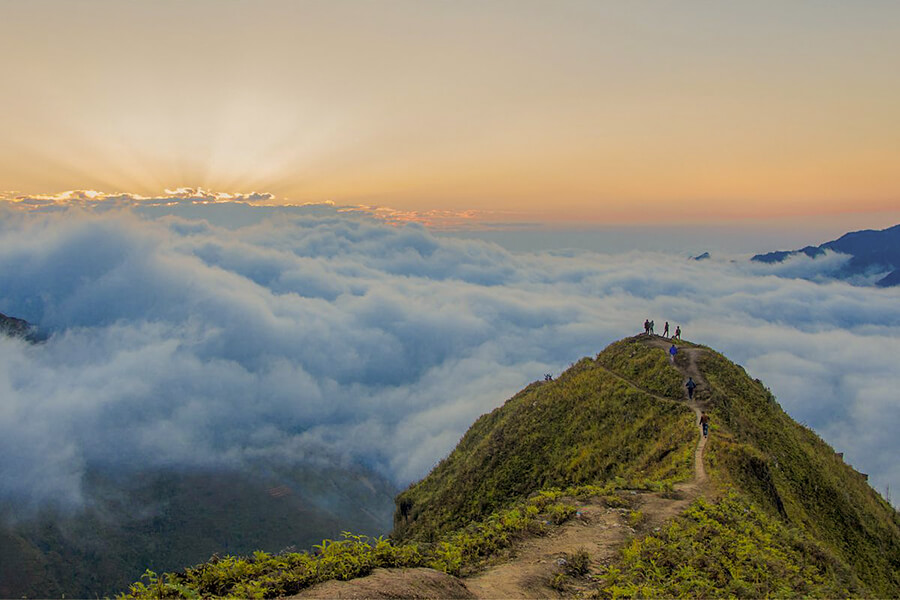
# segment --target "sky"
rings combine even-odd
[[[371,467],[401,487],[427,473],[476,419],[528,384],[638,330],[645,317],[681,324],[687,339],[711,345],[766,382],[793,417],[812,426],[880,489],[900,489],[894,359],[900,334],[899,292],[835,281],[826,276],[847,257],[794,258],[779,266],[748,263],[746,254],[823,243],[851,230],[900,224],[900,3],[891,1],[618,2],[564,1],[420,2],[0,0],[0,312],[33,321],[51,336],[40,346],[0,337],[0,500],[83,502],[82,477],[92,466],[242,468],[263,461],[301,463],[323,457]],[[685,260],[707,250],[710,261]]]
[[[478,418],[548,372],[556,375],[584,356],[593,356],[614,340],[640,332],[645,318],[681,327],[684,338],[714,347],[765,383],[792,417],[814,429],[882,492],[900,490],[900,406],[896,403],[897,341],[900,336],[900,289],[848,284],[824,276],[848,258],[834,253],[814,260],[802,255],[773,266],[726,255],[700,262],[660,252],[595,253],[511,252],[491,242],[436,235],[417,223],[394,227],[375,217],[324,206],[266,209],[267,217],[235,226],[232,203],[193,205],[195,216],[185,219],[178,204],[151,214],[139,210],[48,206],[38,211],[0,203],[0,312],[36,323],[50,337],[39,345],[0,336],[0,505],[80,505],[84,500],[84,473],[102,468],[134,473],[157,469],[249,469],[319,465],[323,460],[373,469],[400,488],[426,475]]]
[[[408,220],[461,219],[475,226],[527,224],[547,228],[711,224],[776,228],[787,220],[825,240],[851,228],[883,228],[900,221],[900,77],[900,4],[892,1],[616,2],[575,1],[327,2],[216,0],[121,2],[113,0],[1,0],[0,5],[0,190],[15,194],[57,194],[75,189],[160,196],[166,189],[201,188],[232,194],[269,193],[276,203],[324,202],[389,209]]]

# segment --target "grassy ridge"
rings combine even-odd
[[[453,451],[427,477],[397,496],[393,535],[399,539],[431,540],[542,488],[619,480],[678,480],[690,477],[695,436],[692,412],[682,404],[661,400],[617,378],[592,359],[583,359],[554,381],[532,384],[497,409],[477,420]],[[664,357],[646,355],[644,369],[659,374],[660,391],[672,391],[675,381],[680,388],[680,377],[666,362]],[[616,349],[628,353],[643,346]]]

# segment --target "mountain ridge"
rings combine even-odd
[[[900,224],[881,230],[862,230],[846,233],[838,238],[815,246],[807,246],[798,250],[776,251],[758,254],[752,257],[752,261],[766,263],[779,263],[790,257],[803,254],[815,260],[829,251],[850,255],[848,262],[834,273],[835,277],[844,278],[860,275],[879,270],[888,273],[875,282],[876,287],[889,287],[900,285]]]

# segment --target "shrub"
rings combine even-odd
[[[572,553],[565,554],[565,572],[569,575],[575,577],[581,577],[588,574],[590,570],[590,557],[588,553],[583,547]]]

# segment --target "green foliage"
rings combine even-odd
[[[681,403],[655,397],[646,390],[681,398],[681,375],[667,361],[661,351],[651,352],[643,343],[632,341],[613,344],[595,360],[584,358],[554,381],[534,383],[497,409],[477,420],[452,452],[427,477],[397,496],[393,535],[399,539],[432,541],[496,510],[502,509],[542,488],[652,480],[669,483],[691,477],[696,432],[691,411]],[[636,371],[625,368],[632,351],[639,365]],[[633,378],[636,386],[609,372],[609,368]]]
[[[345,580],[365,575],[377,567],[407,567],[424,565],[426,558],[415,545],[396,546],[382,538],[370,538],[345,532],[343,540],[325,540],[315,547],[315,555],[304,553],[288,553],[276,555],[258,552],[248,557],[227,556],[223,558],[215,557],[208,562],[188,569],[181,573],[167,573],[161,576],[149,571],[141,578],[147,580],[132,584],[123,598],[195,598],[226,597],[269,598],[292,594],[315,583],[332,579]]]
[[[635,527],[639,525],[644,519],[644,514],[640,511],[632,510],[629,514],[627,519],[628,523],[631,527]]]
[[[864,590],[846,565],[797,530],[790,528],[733,492],[715,505],[701,499],[657,534],[633,540],[623,549],[621,565],[606,568],[599,578],[601,596],[610,598],[631,597],[731,597],[746,598],[839,597],[858,596]]]

